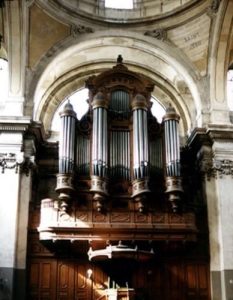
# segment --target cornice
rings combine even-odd
[[[29,127],[31,123],[31,119],[28,117],[9,117],[1,116],[0,119],[0,128],[1,132],[25,132]]]

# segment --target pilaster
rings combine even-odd
[[[30,138],[25,138],[25,133],[28,128],[30,121],[22,118],[16,118],[12,122],[1,119],[0,124],[1,131],[0,136],[0,188],[1,192],[0,211],[0,263],[0,281],[1,285],[0,294],[0,299],[8,300],[15,299],[25,299],[26,269],[27,230],[28,215],[31,187],[31,168],[34,163],[34,141]]]
[[[209,239],[210,247],[210,263],[212,300],[220,300],[231,299],[233,292],[233,216],[232,193],[233,195],[233,135],[231,126],[213,126],[196,134],[191,144],[197,151],[197,159],[199,170],[202,175],[203,191],[207,204],[208,210]]]

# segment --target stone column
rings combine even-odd
[[[31,192],[31,180],[30,167],[32,163],[30,160],[30,154],[21,151],[26,150],[27,146],[23,142],[23,132],[10,132],[4,132],[0,134],[0,188],[1,192],[0,209],[0,295],[0,299],[4,300],[21,299],[26,299],[25,291],[26,283],[26,261],[27,239],[27,231],[29,203]]]
[[[214,131],[210,131],[208,133],[211,143],[202,145],[199,150],[198,154],[201,170],[204,175],[203,182],[203,190],[205,198],[207,202],[208,212],[209,238],[210,250],[210,275],[212,300],[219,300],[232,299],[233,291],[233,139],[231,131],[224,132]]]

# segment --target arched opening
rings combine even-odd
[[[151,111],[153,116],[156,117],[157,120],[160,124],[162,121],[162,119],[165,114],[165,109],[156,98],[152,97],[151,100],[152,104]]]

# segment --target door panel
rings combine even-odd
[[[56,261],[54,260],[42,259],[35,259],[29,262],[29,272],[28,295],[29,299],[34,300],[51,300],[56,299]]]
[[[135,300],[143,299],[152,300],[210,300],[209,289],[209,267],[208,263],[199,262],[188,262],[180,261],[159,263],[153,262],[141,264],[137,262],[128,264],[125,262],[109,262],[107,267],[100,264],[92,264],[87,261],[69,260],[61,260],[42,258],[40,259],[31,259],[29,262],[29,272],[28,299],[33,300],[106,300],[105,290],[108,286],[109,281],[111,278],[111,284],[119,282],[121,287],[125,287],[125,281],[128,280],[129,288],[134,288],[136,293]],[[91,270],[91,272],[86,271]]]

